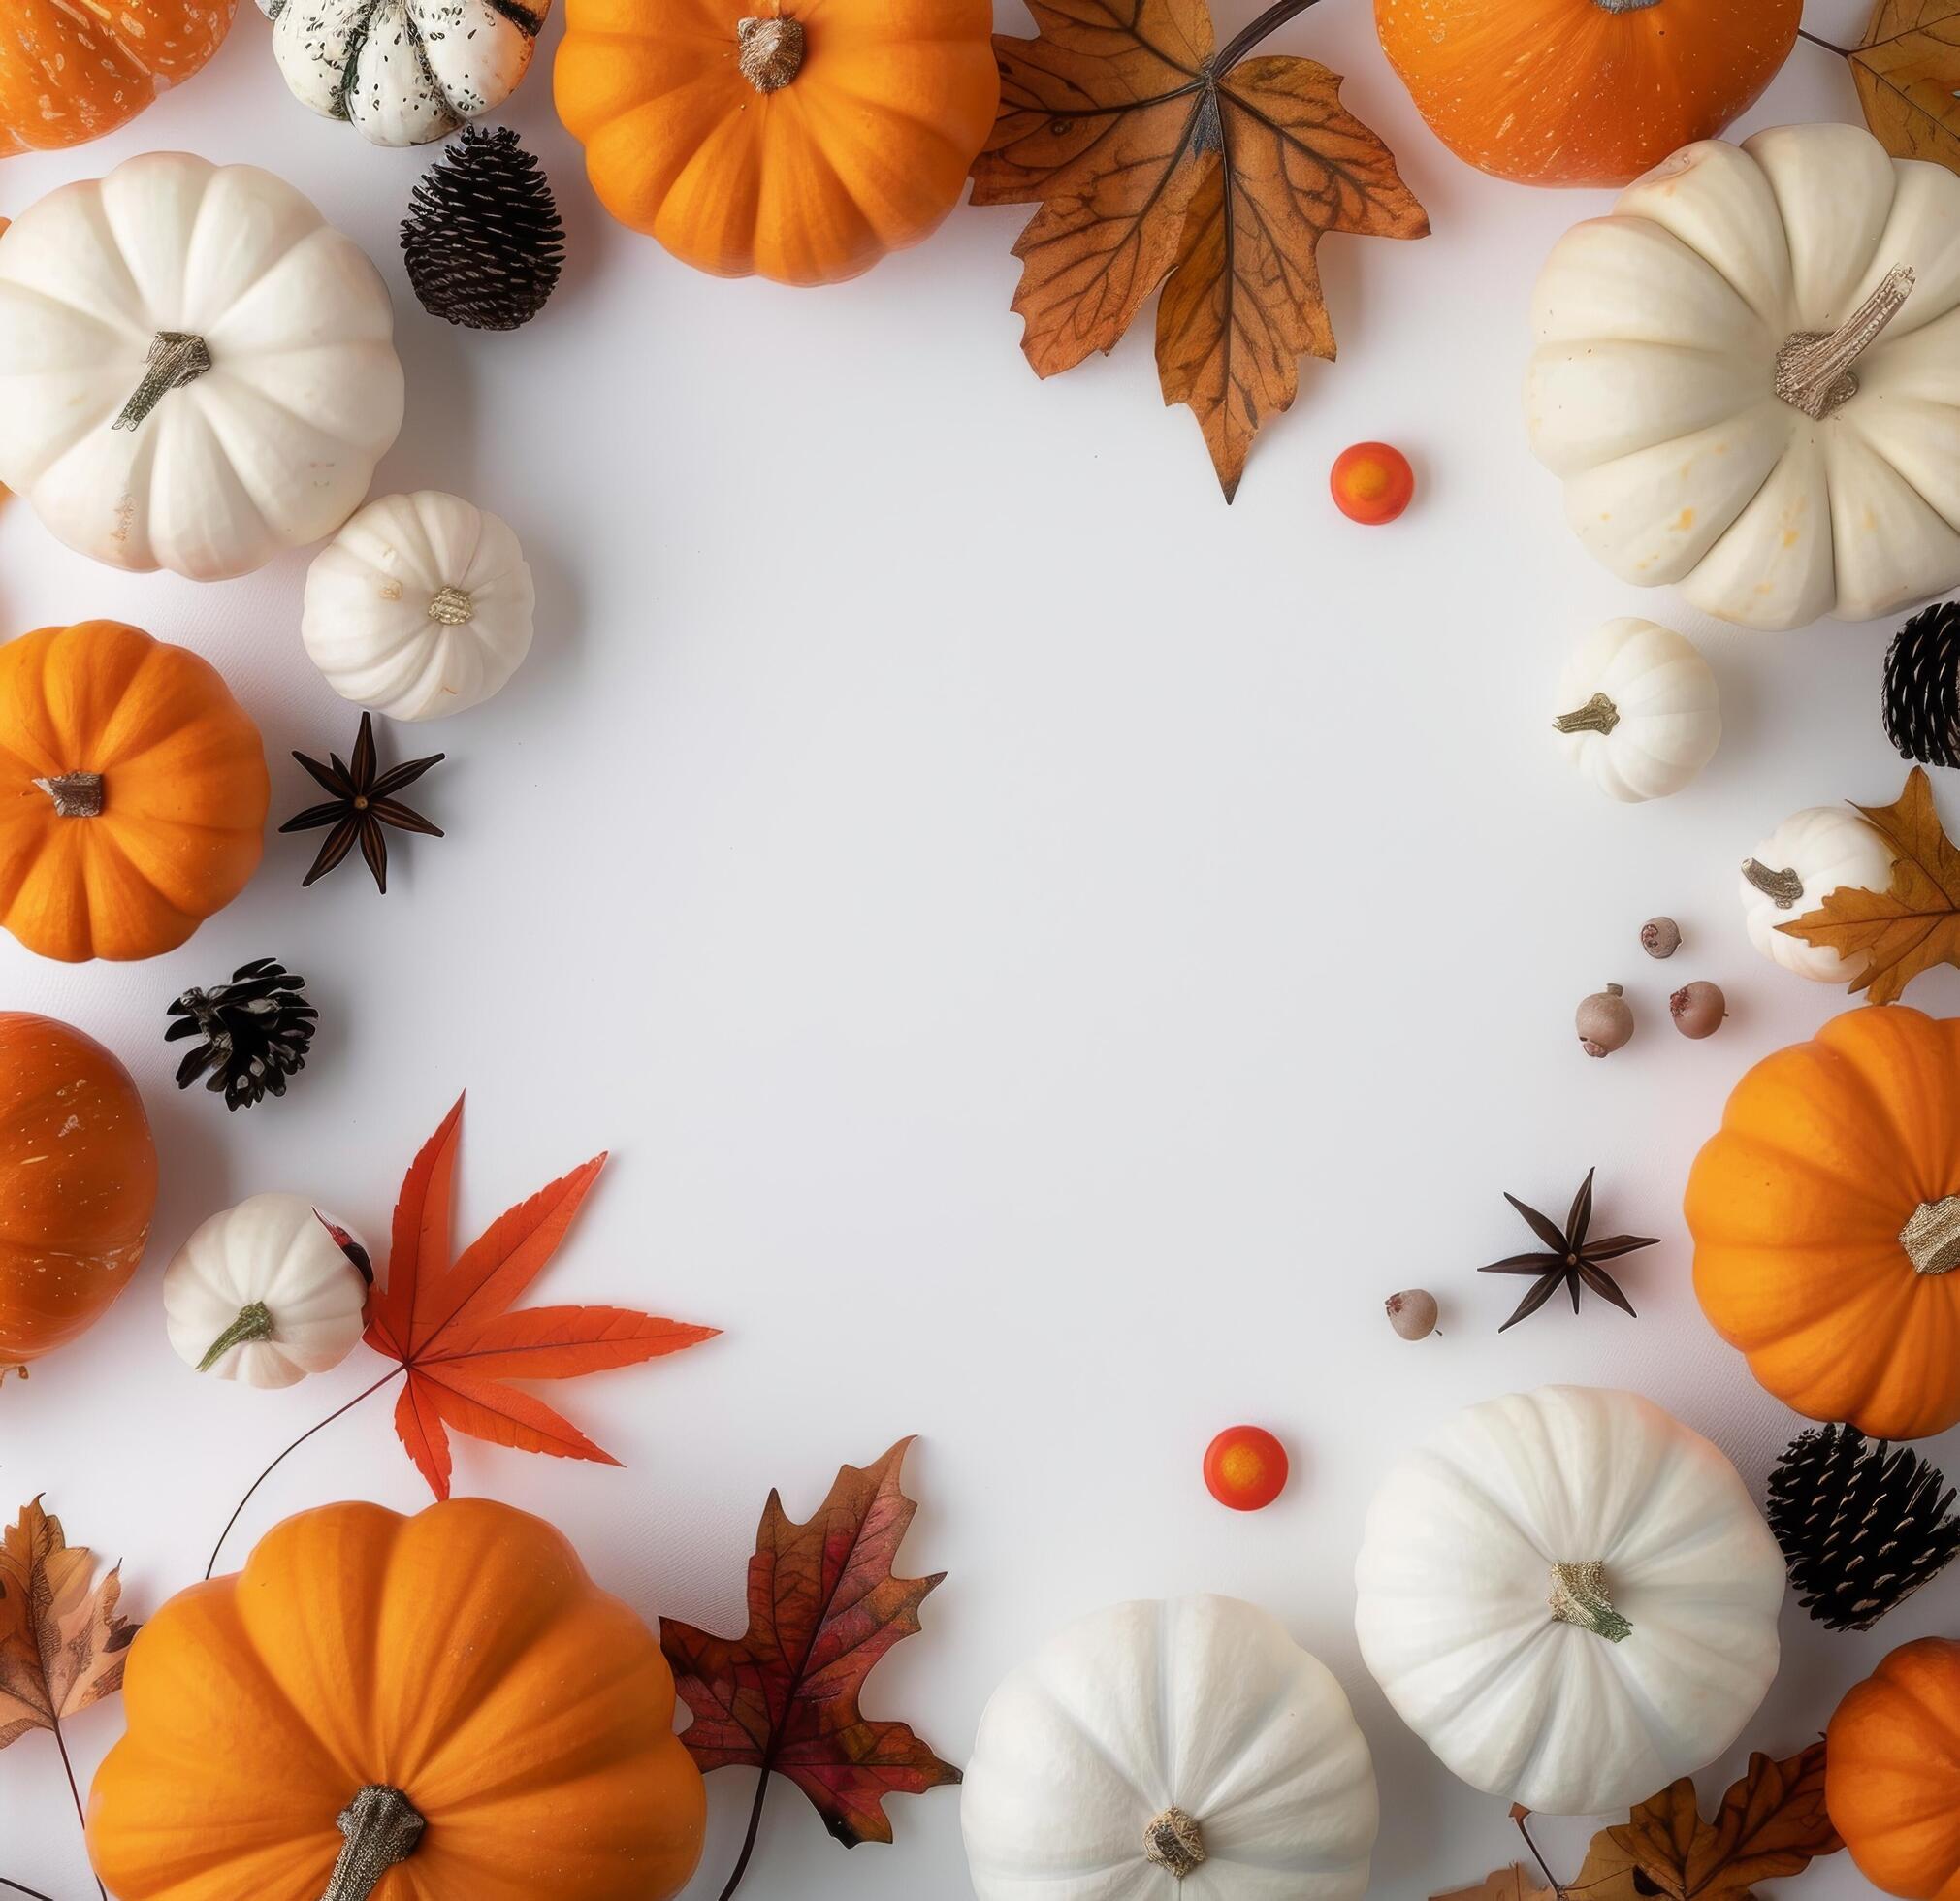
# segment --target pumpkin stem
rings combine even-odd
[[[787,85],[798,74],[806,53],[806,29],[801,21],[794,18],[747,16],[738,21],[738,63],[741,71],[758,92],[768,93]]]
[[[379,1784],[362,1788],[337,1818],[337,1826],[346,1839],[321,1901],[366,1901],[388,1870],[408,1858],[415,1851],[427,1823],[401,1790]]]
[[[1791,910],[1805,894],[1804,883],[1794,867],[1774,871],[1752,856],[1742,865],[1743,876],[1755,889],[1772,898],[1778,910]]]
[[[1650,6],[1657,4],[1659,0],[1594,0],[1607,13],[1618,15],[1638,11]]]
[[[1563,735],[1589,730],[1609,735],[1620,722],[1622,716],[1614,701],[1604,692],[1594,693],[1584,706],[1558,717],[1554,722],[1556,729]]]
[[[1557,1563],[1551,1567],[1552,1585],[1549,1606],[1555,1620],[1588,1630],[1611,1643],[1623,1642],[1631,1632],[1633,1627],[1612,1605],[1602,1563],[1594,1561],[1584,1563]]]
[[[241,1307],[237,1317],[215,1339],[199,1364],[197,1371],[209,1371],[232,1346],[245,1342],[272,1339],[274,1336],[273,1317],[264,1302],[252,1302]]]
[[[204,338],[190,333],[159,332],[148,351],[148,370],[111,427],[116,430],[136,431],[170,391],[187,385],[213,368],[213,362]]]
[[[1154,1817],[1144,1829],[1144,1854],[1147,1862],[1165,1869],[1180,1883],[1208,1858],[1199,1822],[1185,1812],[1174,1806]]]
[[[99,816],[104,809],[104,782],[101,774],[83,770],[34,779],[32,783],[53,800],[57,815],[64,818],[91,818]]]
[[[1943,1275],[1960,1266],[1960,1194],[1933,1203],[1920,1204],[1900,1233],[1899,1240],[1918,1274]]]
[[[1856,394],[1859,386],[1851,367],[1900,312],[1917,278],[1911,266],[1895,267],[1867,300],[1835,332],[1794,334],[1778,353],[1773,381],[1775,395],[1814,420],[1823,420]]]
[[[475,610],[470,595],[463,590],[445,585],[433,596],[426,610],[428,619],[452,627],[466,625],[473,619]]]

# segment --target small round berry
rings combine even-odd
[[[1640,940],[1643,949],[1650,957],[1662,960],[1672,956],[1682,943],[1682,934],[1676,921],[1670,918],[1662,916],[1651,919],[1641,927]]]
[[[1575,1014],[1575,1025],[1582,1048],[1589,1057],[1603,1057],[1624,1047],[1634,1033],[1634,1017],[1619,983],[1609,983],[1604,990],[1585,998]]]
[[[1336,506],[1350,519],[1366,526],[1384,525],[1401,516],[1413,498],[1416,478],[1407,458],[1391,444],[1365,441],[1343,451],[1333,466],[1330,486]]]
[[[1392,1293],[1385,1304],[1387,1315],[1395,1332],[1403,1339],[1414,1341],[1424,1339],[1435,1331],[1439,1316],[1438,1303],[1432,1294],[1422,1288]]]
[[[1289,1478],[1289,1461],[1283,1446],[1268,1430],[1243,1424],[1219,1433],[1207,1449],[1204,1463],[1205,1482],[1214,1499],[1233,1510],[1247,1512],[1263,1509],[1278,1498]]]
[[[1698,981],[1675,991],[1670,999],[1670,1011],[1676,1027],[1683,1035],[1698,1040],[1711,1036],[1719,1028],[1727,1014],[1724,994],[1719,986],[1710,982]]]

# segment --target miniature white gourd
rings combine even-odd
[[[1878,829],[1848,805],[1806,808],[1788,818],[1743,861],[1738,886],[1749,936],[1755,949],[1783,968],[1815,982],[1848,983],[1856,980],[1870,959],[1862,950],[1847,957],[1828,946],[1814,945],[1779,927],[1821,907],[1829,893],[1843,886],[1883,892],[1890,887],[1893,852]]]
[[[1675,585],[1701,610],[1764,629],[1803,627],[1825,615],[1865,621],[1960,584],[1960,177],[1935,163],[1894,158],[1863,127],[1813,123],[1762,131],[1737,146],[1710,140],[1687,146],[1626,189],[1610,215],[1579,224],[1557,244],[1537,285],[1526,403],[1531,445],[1564,482],[1568,520],[1590,550],[1623,581]]]
[[[1778,1616],[1785,1586],[1783,1556],[1731,1463],[1706,1440],[1638,1395],[1585,1387],[1552,1387],[1478,1404],[1458,1415],[1384,1480],[1367,1514],[1357,1570],[1357,1631],[1365,1660],[1398,1715],[1457,1776],[1480,1790],[1547,1814],[1601,1814],[1624,1808],[1721,1756],[1759,1705],[1779,1666]]]
[[[262,1193],[207,1219],[187,1240],[164,1272],[163,1290],[167,1327],[173,1346],[188,1365],[221,1378],[263,1388],[280,1388],[339,1364],[361,1337],[371,1272],[358,1240],[297,1194]]]
[[[961,1817],[973,1888],[980,1901],[1357,1901],[1366,1892],[1379,1803],[1369,1752],[1338,1681],[1267,1612],[1237,1600],[1209,1595],[1117,1605],[1067,1627],[1000,1686],[984,1710],[964,1783]]]
[[[340,696],[395,719],[416,722],[469,708],[487,699],[504,686],[530,648],[535,594],[515,533],[499,519],[452,495],[427,491],[382,498],[361,509],[313,562],[307,575],[301,628],[307,654]]]
[[[1687,787],[1714,755],[1721,734],[1719,689],[1714,674],[1696,648],[1682,635],[1649,621],[1625,617],[1606,623],[1580,641],[1569,656],[1558,685],[1556,725],[1565,757],[1610,798],[1630,802],[1665,797]]]

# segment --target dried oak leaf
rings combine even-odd
[[[1012,306],[1024,319],[1023,351],[1044,378],[1112,347],[1160,283],[1156,347],[1165,401],[1189,404],[1199,420],[1228,502],[1236,493],[1257,429],[1295,399],[1301,352],[1332,360],[1336,349],[1317,270],[1316,245],[1325,232],[1419,239],[1429,222],[1379,138],[1339,105],[1340,77],[1308,58],[1241,55],[1299,6],[1285,0],[1218,52],[1205,0],[1030,0],[1039,38],[995,37],[1003,85],[999,118],[974,168],[974,204],[1040,203],[1013,248],[1024,267]]]
[[[762,1771],[755,1811],[758,1818],[770,1771],[787,1777],[813,1803],[832,1836],[847,1847],[893,1838],[882,1802],[893,1793],[916,1794],[962,1779],[905,1724],[865,1719],[858,1701],[870,1670],[901,1640],[919,1631],[918,1606],[944,1576],[905,1580],[892,1570],[916,1506],[901,1490],[901,1466],[912,1440],[906,1438],[866,1469],[844,1467],[815,1518],[800,1526],[788,1520],[777,1492],[769,1495],[748,1574],[749,1628],[739,1639],[722,1639],[671,1619],[661,1621],[661,1643],[692,1721],[681,1738],[703,1772],[744,1765]]]
[[[1850,987],[1851,992],[1868,991],[1871,1003],[1894,1002],[1913,978],[1943,963],[1960,964],[1960,854],[1941,827],[1927,772],[1914,765],[1899,801],[1883,808],[1856,807],[1883,835],[1895,854],[1891,882],[1884,893],[1842,886],[1827,894],[1820,908],[1778,928],[1848,957],[1868,951],[1868,965]]]
[[[615,1465],[619,1463],[545,1403],[505,1382],[511,1379],[558,1379],[633,1364],[681,1350],[715,1337],[717,1331],[608,1306],[560,1306],[507,1311],[555,1253],[606,1157],[600,1154],[503,1214],[454,1261],[450,1261],[452,1186],[463,1105],[461,1098],[410,1166],[395,1209],[387,1278],[370,1296],[366,1343],[401,1364],[406,1377],[396,1410],[397,1434],[438,1498],[448,1498],[452,1466],[448,1428],[511,1448]]]
[[[56,1732],[60,1724],[119,1690],[127,1651],[140,1627],[117,1613],[119,1566],[95,1584],[96,1559],[87,1547],[68,1547],[59,1519],[46,1513],[38,1498],[23,1507],[16,1524],[0,1533],[0,1749],[35,1727]]]
[[[1880,0],[1861,43],[1848,54],[1868,126],[1894,156],[1930,160],[1960,173],[1960,0]]]
[[[1554,1889],[1543,1885],[1519,1863],[1492,1872],[1483,1883],[1433,1896],[1430,1901],[1560,1901]]]

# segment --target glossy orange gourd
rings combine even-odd
[[[0,157],[23,151],[70,147],[112,131],[134,118],[162,92],[196,74],[215,52],[231,27],[238,0],[7,0],[0,8]]]
[[[557,110],[585,148],[590,181],[610,213],[699,269],[725,276],[755,274],[804,286],[846,279],[932,233],[959,199],[969,168],[993,121],[999,94],[988,0],[785,0],[767,17],[754,0],[567,0],[565,34],[554,68]]]
[[[1831,1820],[1864,1877],[1884,1892],[1913,1901],[1960,1901],[1960,1642],[1932,1636],[1893,1650],[1873,1675],[1848,1692],[1830,1722],[1827,1739],[1826,1802]]]
[[[86,1833],[95,1870],[119,1901],[666,1901],[687,1885],[700,1855],[705,1807],[701,1777],[672,1729],[676,1691],[659,1643],[638,1615],[593,1584],[566,1539],[539,1519],[490,1500],[443,1501],[409,1519],[367,1503],[335,1504],[287,1520],[262,1539],[241,1573],[195,1586],[167,1602],[134,1641],[123,1685],[128,1732],[105,1759],[92,1787]]]
[[[0,1011],[0,1377],[69,1342],[95,1322],[127,1285],[145,1248],[157,1188],[157,1156],[143,1104],[130,1075],[111,1052],[85,1034],[48,1016]]]
[[[1432,130],[1459,157],[1501,178],[1546,186],[1623,186],[1686,144],[1718,134],[1760,95],[1794,47],[1803,0],[1374,0],[1381,46]]]
[[[99,621],[25,634],[0,648],[0,922],[33,951],[64,960],[145,958],[173,949],[241,890],[260,861],[271,787],[259,733],[213,667],[197,656],[122,624]]]
[[[1752,1373],[1771,1393],[1815,1420],[1848,1421],[1876,1438],[1902,1439],[1937,1434],[1960,1421],[1960,1019],[1936,1019],[1904,1006],[1856,1008],[1832,1019],[1815,1040],[1786,1048],[1754,1066],[1733,1089],[1719,1133],[1703,1147],[1690,1172],[1685,1209],[1694,1243],[1694,1289],[1715,1330],[1746,1354]]]

